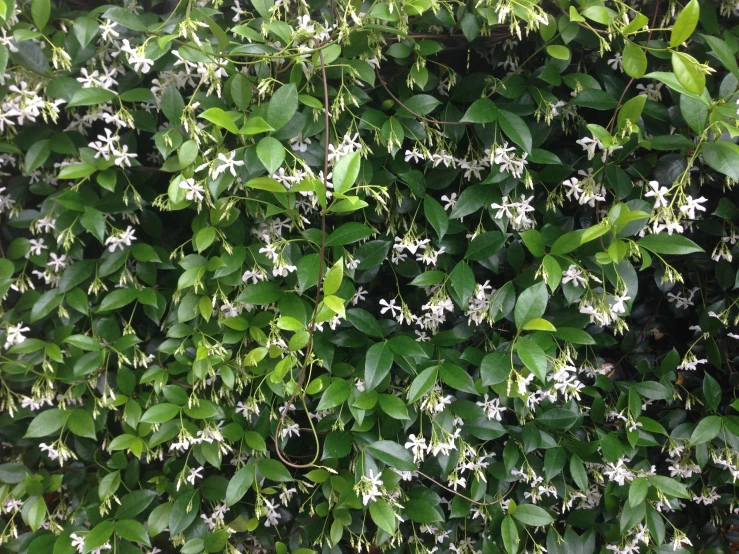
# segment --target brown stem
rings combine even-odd
[[[380,74],[378,69],[375,67],[375,72],[383,87],[393,100],[414,116],[430,124],[445,125],[463,125],[466,123],[451,121],[440,121],[420,115],[409,108],[398,98],[391,92],[386,83]]]
[[[284,423],[285,418],[302,385],[312,352],[313,344],[313,338],[321,289],[321,282],[326,242],[326,212],[324,208],[321,212],[321,229],[322,233],[319,262],[317,285],[313,311],[309,328],[309,335],[306,347],[306,354],[294,390],[286,404],[277,425],[273,439],[277,455],[284,464],[295,469],[302,469],[313,467],[313,462],[306,464],[295,464],[286,459],[280,449],[279,440],[280,431]],[[329,99],[325,64],[322,50],[319,50],[323,82],[324,96],[325,126],[324,165],[323,178],[324,198],[328,189],[327,185],[328,165],[328,148],[330,140]]]
[[[452,489],[445,486],[429,476],[419,471],[415,472],[432,482],[443,489],[472,503],[479,506],[488,506],[497,504],[501,502],[513,491],[513,486],[502,496],[498,499],[494,501],[490,502],[482,502],[476,501]]]
[[[614,111],[611,122],[608,129],[609,134],[611,134],[616,123],[618,114],[622,106],[623,101],[627,92],[635,79],[631,78],[625,87],[619,99]],[[656,24],[656,19],[659,12],[660,0],[657,0],[654,11],[646,43],[647,48],[648,47],[652,37],[653,29]],[[609,152],[607,149],[603,162],[603,175],[601,181],[601,185],[605,180],[605,176],[607,163],[608,163]],[[595,215],[598,221],[600,221],[599,210],[600,201],[596,202]],[[603,247],[603,240],[601,236],[600,241]]]

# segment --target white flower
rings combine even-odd
[[[391,299],[390,302],[383,299],[382,298],[379,302],[380,305],[385,307],[380,310],[381,314],[385,314],[389,310],[391,313],[392,317],[396,317],[396,310],[399,314],[401,311],[401,307],[397,306],[395,299]]]
[[[138,157],[138,154],[128,152],[128,146],[124,145],[119,149],[115,149],[111,150],[114,160],[115,165],[122,167],[131,167],[131,159]]]
[[[631,297],[626,295],[626,293],[622,294],[624,295],[614,297],[615,301],[616,302],[612,305],[612,309],[614,313],[625,313],[625,307],[624,302],[631,299]]]
[[[662,83],[651,83],[645,86],[642,84],[637,85],[636,89],[642,91],[638,94],[647,96],[648,99],[654,101],[661,101],[661,94],[660,90],[662,87]]]
[[[585,152],[586,151],[588,156],[588,160],[592,160],[594,157],[596,148],[604,149],[603,145],[599,139],[594,139],[590,137],[585,137],[575,142],[581,146]]]
[[[48,262],[46,266],[52,268],[55,273],[58,273],[65,269],[68,261],[66,255],[62,254],[63,255],[59,256],[55,253],[51,252],[49,255],[51,259]]]
[[[201,466],[198,468],[191,468],[189,474],[186,479],[191,485],[195,484],[196,479],[202,479],[203,477],[202,473],[205,467]]]
[[[42,251],[48,249],[47,245],[46,247],[43,237],[39,239],[29,239],[29,253],[37,256],[41,255]]]
[[[23,325],[23,323],[19,323],[16,325],[10,325],[7,329],[6,336],[6,340],[4,348],[7,349],[16,344],[20,344],[24,342],[27,338],[22,334],[31,330]]]
[[[635,478],[635,474],[624,465],[625,458],[621,457],[616,464],[610,463],[607,464],[603,474],[611,480],[616,482],[619,485],[624,485],[625,481],[633,481]]]
[[[124,248],[124,246],[131,246],[132,241],[136,240],[136,237],[134,236],[135,230],[131,226],[127,226],[127,228],[125,232],[119,236],[111,236],[107,238],[105,244],[107,245],[110,252],[114,252],[118,246],[122,251]]]
[[[650,181],[648,184],[651,190],[644,194],[645,197],[655,197],[655,203],[654,208],[666,207],[668,206],[667,197],[669,190],[665,187],[661,187],[657,181]]]
[[[679,208],[682,213],[687,214],[689,219],[695,219],[695,210],[706,211],[705,207],[700,204],[707,202],[707,198],[701,197],[697,199],[693,199],[692,196],[686,196],[686,203]]]
[[[81,554],[84,552],[84,537],[78,535],[74,533],[70,533],[70,537],[72,540],[71,546],[77,549],[77,553]]]
[[[424,159],[423,154],[418,151],[415,147],[413,150],[406,150],[405,155],[405,161],[407,162],[411,160],[415,162],[421,161]]]
[[[563,272],[562,285],[572,281],[573,286],[578,287],[586,287],[588,282],[586,278],[582,277],[583,271],[579,269],[576,265],[572,264],[567,270]]]
[[[186,195],[186,199],[189,201],[197,200],[198,202],[204,199],[204,194],[205,190],[203,186],[196,183],[194,178],[188,178],[183,181],[179,184],[179,188],[187,191]]]
[[[621,53],[616,53],[613,58],[609,59],[607,63],[613,70],[618,70],[622,72],[624,71],[623,66],[623,62]]]
[[[488,394],[484,394],[484,402],[477,402],[476,405],[481,407],[485,412],[488,420],[493,420],[502,421],[502,413],[508,409],[504,406],[500,406],[500,402],[499,398],[495,398],[488,400]]]
[[[405,443],[404,447],[411,450],[414,455],[414,463],[424,462],[424,455],[427,448],[427,444],[425,438],[421,437],[418,437],[414,434],[409,434],[408,438],[409,440]]]
[[[456,205],[458,195],[455,193],[451,193],[449,196],[445,195],[442,196],[441,199],[444,203],[443,208],[448,211]]]
[[[237,176],[236,167],[244,165],[244,161],[240,160],[235,160],[236,152],[232,150],[227,157],[224,153],[218,153],[218,160],[225,162],[215,169],[214,173],[216,177],[223,173],[227,170],[229,170],[232,176],[235,177]]]

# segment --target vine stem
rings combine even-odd
[[[514,487],[512,487],[498,499],[491,502],[480,502],[466,496],[442,484],[433,478],[425,474],[420,471],[416,471],[419,475],[425,478],[443,489],[476,505],[481,506],[488,506],[497,504],[501,502],[513,491]]]
[[[320,248],[317,287],[312,315],[309,328],[309,333],[305,356],[294,390],[286,404],[278,422],[273,438],[277,455],[284,464],[295,469],[306,469],[314,466],[320,452],[320,442],[309,414],[308,419],[316,442],[316,452],[312,461],[307,464],[297,464],[290,462],[282,452],[279,445],[281,428],[284,424],[284,420],[302,385],[313,349],[313,339],[319,301],[322,287],[321,276],[322,278],[326,241],[326,211],[324,208],[321,212],[321,244]],[[328,160],[330,136],[329,98],[325,64],[322,50],[319,50],[323,82],[324,98],[325,124],[323,188],[324,198],[327,191]]]
[[[611,135],[616,122],[618,114],[621,108],[626,94],[635,80],[632,76],[625,87],[614,110],[614,113],[608,129],[609,134]],[[659,12],[660,4],[660,0],[657,0],[655,6],[649,31],[646,42],[646,46],[648,47],[652,37],[653,29],[656,24],[656,20]],[[606,168],[608,161],[610,151],[606,150],[603,162],[603,172],[601,180],[601,185],[605,181],[606,173]],[[600,221],[599,211],[600,201],[596,203],[595,215],[598,221]],[[600,237],[601,246],[603,246],[603,239]]]
[[[375,72],[382,86],[392,99],[410,113],[416,117],[430,124],[445,125],[463,125],[466,123],[453,121],[442,121],[426,117],[415,112],[408,107],[397,97],[392,93],[376,67]]]

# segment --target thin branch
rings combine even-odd
[[[280,430],[284,424],[284,420],[302,385],[313,349],[313,338],[321,290],[321,280],[323,269],[326,241],[326,212],[324,208],[321,212],[321,230],[322,234],[319,261],[317,285],[313,311],[309,328],[309,334],[305,357],[294,390],[286,404],[277,425],[273,439],[275,446],[276,452],[281,461],[290,467],[297,469],[303,469],[313,467],[320,450],[320,444],[315,429],[312,429],[316,442],[316,452],[313,461],[307,464],[295,464],[286,459],[281,451],[279,443]],[[329,115],[330,111],[328,89],[325,64],[322,50],[319,50],[323,81],[325,121],[324,167],[323,176],[324,198],[328,189],[327,184],[330,132],[330,120]],[[309,422],[313,428],[309,415]]]
[[[420,475],[443,489],[472,503],[479,506],[488,506],[497,504],[501,502],[513,491],[514,487],[512,487],[504,494],[498,499],[494,501],[490,502],[480,502],[466,496],[440,483],[431,477],[425,474],[420,471],[415,471]]]
[[[467,123],[452,121],[441,121],[426,117],[419,114],[409,108],[397,97],[391,92],[386,83],[380,74],[379,70],[375,67],[375,72],[383,87],[393,100],[414,116],[430,124],[443,125],[464,125]]]

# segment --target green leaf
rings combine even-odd
[[[484,386],[496,385],[505,381],[509,378],[512,368],[510,356],[499,352],[493,352],[485,356],[482,360],[480,370],[480,375]]]
[[[530,130],[522,118],[514,113],[503,110],[498,111],[498,122],[501,128],[506,135],[511,140],[525,151],[531,154],[532,146],[532,139]]]
[[[705,162],[713,169],[735,180],[739,180],[739,146],[727,141],[719,140],[715,142],[704,143],[701,148],[701,153]]]
[[[114,526],[113,522],[109,520],[106,520],[99,523],[88,533],[84,536],[84,552],[86,553],[102,546],[110,539],[114,531]]]
[[[234,134],[238,134],[238,129],[232,118],[223,110],[220,108],[214,107],[208,109],[200,114],[199,117],[207,120],[219,127],[224,128]]]
[[[736,56],[726,42],[715,36],[705,34],[701,34],[701,37],[706,41],[717,58],[724,66],[728,70],[738,78],[739,78],[739,68],[737,64]]]
[[[139,17],[129,10],[118,7],[114,7],[109,9],[103,14],[102,18],[111,20],[128,29],[141,32],[146,31],[146,27]]]
[[[57,433],[64,425],[69,414],[57,408],[52,408],[37,415],[28,426],[24,438],[39,438],[48,436]]]
[[[678,255],[685,255],[700,252],[705,252],[702,248],[689,239],[681,235],[676,234],[670,235],[666,233],[661,233],[657,234],[650,234],[638,240],[637,244],[649,251],[657,254]]]
[[[680,12],[677,17],[670,36],[670,46],[674,48],[681,45],[691,36],[695,29],[699,20],[700,12],[700,6],[698,0],[691,0]]]
[[[471,240],[464,257],[469,260],[485,260],[498,253],[503,247],[506,241],[506,236],[502,233],[497,231],[481,233]]]
[[[123,288],[114,290],[106,295],[103,299],[98,310],[101,312],[116,310],[126,306],[138,298],[139,292],[136,288]]]
[[[90,17],[79,17],[74,20],[73,29],[75,36],[83,49],[87,46],[98,33],[100,26],[98,21]]]
[[[326,240],[326,246],[342,246],[359,241],[370,236],[374,232],[369,227],[363,224],[354,222],[350,222],[342,225],[328,236]]]
[[[526,367],[536,375],[542,383],[546,383],[546,377],[548,370],[548,364],[546,355],[539,345],[532,340],[525,337],[519,337],[516,342],[516,351],[519,357]]]
[[[560,45],[548,45],[546,48],[548,54],[552,57],[556,59],[563,60],[570,60],[570,51],[567,47]]]
[[[45,520],[48,512],[48,509],[44,498],[40,496],[34,496],[27,499],[23,507],[22,514],[23,520],[27,523],[31,530],[35,532],[41,527]]]
[[[164,114],[172,125],[179,125],[184,107],[184,101],[180,93],[172,83],[165,90],[162,96],[161,109]]]
[[[112,100],[117,95],[113,92],[105,89],[90,87],[92,88],[83,88],[78,90],[73,94],[72,98],[67,107],[87,106],[103,104]]]
[[[230,507],[240,501],[251,487],[254,481],[255,475],[255,468],[253,464],[250,464],[243,467],[236,472],[229,482],[226,491],[225,499],[226,505]]]
[[[643,77],[650,78],[660,81],[672,89],[682,94],[685,94],[707,105],[710,103],[699,93],[695,93],[688,89],[680,83],[676,75],[670,72],[651,72]]]
[[[708,373],[704,373],[702,389],[705,403],[708,408],[712,410],[716,410],[720,404],[723,391],[719,382]]]
[[[32,19],[37,28],[42,32],[48,23],[51,11],[50,0],[33,0],[31,8]]]
[[[11,463],[0,464],[0,482],[8,484],[18,484],[25,480],[27,476],[31,473],[29,469],[20,463]]]
[[[122,538],[126,540],[150,546],[150,542],[148,534],[144,526],[139,522],[135,520],[128,519],[115,522],[115,532]]]
[[[677,52],[673,52],[671,58],[673,71],[679,83],[689,91],[700,96],[705,87],[705,74],[699,68],[698,62],[690,56]],[[693,3],[695,0],[691,0]]]
[[[413,461],[413,455],[401,445],[395,442],[387,440],[381,440],[368,445],[367,448],[372,454],[377,459],[396,469],[403,471],[414,471],[418,469],[416,465]]]
[[[346,193],[354,184],[358,176],[361,165],[361,157],[359,152],[353,152],[341,158],[335,166],[332,172],[333,174],[332,180],[335,192],[341,194]]]
[[[140,489],[127,494],[121,498],[121,504],[116,508],[115,519],[130,519],[135,517],[144,511],[153,501],[158,496],[156,491],[146,489]]]
[[[49,157],[51,153],[51,151],[48,140],[42,140],[32,144],[27,151],[25,158],[25,162],[26,170],[30,172],[35,170],[43,165]]]
[[[523,326],[522,330],[536,331],[537,330],[542,331],[546,331],[555,332],[556,328],[548,321],[544,319],[540,318],[535,319],[530,321]]]
[[[274,94],[268,104],[267,115],[267,121],[276,131],[285,126],[292,118],[296,112],[298,107],[298,92],[296,87],[293,83],[280,87]]]
[[[637,95],[624,103],[618,114],[618,122],[619,128],[625,127],[626,121],[630,121],[632,124],[636,124],[640,117],[644,108],[647,99],[645,95]]]
[[[89,206],[84,206],[84,212],[80,218],[80,222],[84,228],[93,234],[97,238],[100,243],[104,243],[105,237],[104,238],[105,230],[105,218],[103,213]]]
[[[702,419],[698,424],[691,435],[690,440],[691,444],[696,445],[711,441],[720,433],[722,426],[722,419],[718,416],[713,415]]]
[[[179,414],[181,407],[175,404],[167,403],[160,403],[148,409],[143,415],[140,420],[141,423],[162,424],[175,418]]]
[[[390,371],[394,358],[392,350],[387,342],[373,344],[367,351],[365,363],[365,384],[366,390],[371,391],[378,387],[380,383]]]
[[[316,411],[320,411],[334,408],[342,404],[348,399],[351,392],[351,387],[350,383],[342,379],[336,379],[325,390],[317,406]]]
[[[476,283],[473,271],[466,262],[463,261],[456,264],[449,277],[448,282],[452,292],[456,295],[456,298],[461,306],[466,306],[469,299],[472,295],[474,291]]]
[[[491,195],[491,187],[488,185],[478,184],[464,189],[457,200],[449,215],[449,219],[460,219],[477,211],[484,206],[489,203]]]
[[[573,455],[570,461],[569,467],[571,476],[580,489],[584,491],[588,490],[589,486],[587,474],[583,462],[577,455]]]
[[[199,511],[199,502],[200,498],[197,490],[186,492],[176,499],[172,507],[169,517],[169,530],[170,536],[174,536],[182,532],[186,529],[194,522],[198,515]]]
[[[440,240],[443,238],[447,231],[449,226],[449,218],[446,212],[440,203],[430,196],[427,195],[424,199],[424,213],[428,221],[436,232]]]
[[[378,402],[381,408],[386,414],[395,419],[402,420],[406,420],[410,419],[406,406],[402,400],[393,394],[380,394],[378,397]]]
[[[70,415],[67,421],[68,427],[71,432],[78,436],[96,440],[95,425],[91,414],[87,411],[83,409],[75,409]]]
[[[444,383],[454,389],[469,393],[474,395],[478,394],[471,376],[462,368],[452,363],[444,363],[439,368],[439,376]]]
[[[567,409],[555,407],[544,412],[537,417],[537,422],[559,429],[568,429],[577,422],[578,415]]]
[[[265,478],[277,482],[290,482],[294,480],[292,476],[283,463],[278,460],[265,458],[261,458],[257,463],[258,470]]]
[[[494,122],[498,117],[498,110],[494,102],[487,98],[477,99],[469,108],[459,122],[475,123],[482,124]]]
[[[409,389],[408,396],[408,402],[411,404],[416,402],[432,388],[436,382],[438,367],[434,366],[426,369],[416,376],[413,380]]]
[[[634,480],[629,486],[629,504],[632,508],[635,507],[643,502],[647,495],[649,486],[647,480],[643,476]]]
[[[369,511],[373,522],[381,529],[391,535],[395,533],[396,526],[397,524],[394,511],[383,499],[379,499],[369,504]]]
[[[425,94],[419,94],[404,100],[404,104],[408,109],[407,111],[402,107],[399,106],[398,111],[398,115],[405,115],[409,117],[415,117],[408,110],[410,110],[416,114],[424,116],[430,113],[441,104],[440,100],[433,96]]]
[[[264,281],[258,283],[246,286],[236,299],[237,302],[242,302],[257,305],[261,305],[270,304],[279,300],[282,295],[282,291],[276,283],[269,281]]]
[[[591,335],[581,329],[565,327],[558,327],[555,333],[556,337],[576,345],[592,345],[596,344],[595,341]]]
[[[537,527],[548,525],[554,522],[554,519],[544,508],[531,504],[522,504],[517,506],[512,515],[515,519],[528,526]]]
[[[677,498],[690,499],[691,495],[687,488],[681,483],[669,477],[656,475],[654,476],[648,476],[647,479],[659,490],[666,495]]]
[[[624,71],[628,76],[637,79],[642,78],[646,73],[648,62],[644,50],[632,42],[627,40],[624,47],[622,60]]]
[[[275,174],[284,161],[286,156],[285,149],[281,142],[271,137],[263,137],[256,146],[257,155],[259,159],[265,167],[270,175]]]
[[[547,291],[546,285],[542,280],[522,292],[517,299],[514,311],[514,320],[518,329],[522,329],[528,322],[543,316],[545,312],[549,297]]]
[[[518,550],[519,537],[517,528],[515,523],[511,516],[507,515],[503,519],[501,526],[501,533],[503,541],[503,544],[508,554],[516,554]]]

